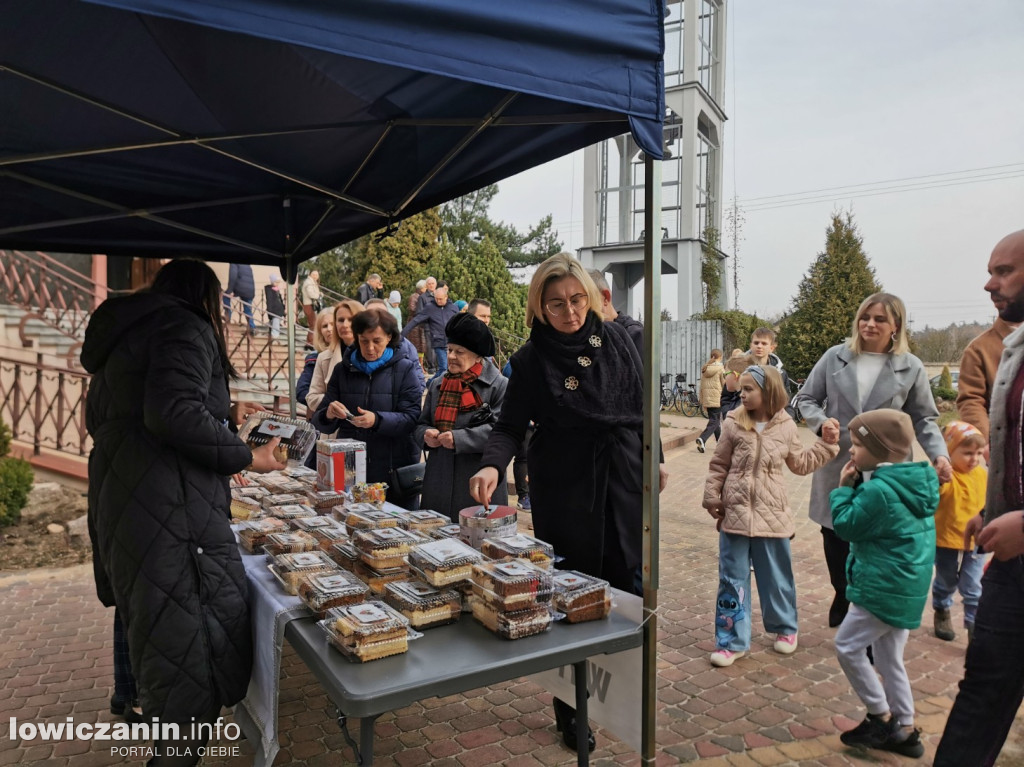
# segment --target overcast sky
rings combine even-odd
[[[1024,8],[1023,0],[978,0],[972,4],[947,0],[864,0],[858,3],[787,0],[785,4],[730,0],[728,8],[724,198],[737,196],[745,218],[739,250],[739,307],[747,311],[771,316],[785,311],[811,261],[822,249],[831,211],[852,208],[868,255],[884,288],[904,298],[915,330],[955,322],[990,321],[994,315],[984,289],[988,255],[998,238],[1024,226]],[[501,182],[492,215],[524,228],[550,212],[562,239],[571,250],[582,246],[582,152]],[[882,187],[904,186],[901,192],[878,194]],[[666,304],[674,299],[674,285],[666,284]],[[791,204],[812,197],[813,204]]]

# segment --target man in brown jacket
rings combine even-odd
[[[1004,349],[1003,340],[1021,323],[1011,323],[997,316],[994,325],[970,342],[963,354],[961,360],[956,404],[961,419],[978,428],[987,440],[989,436],[989,410],[993,384],[1000,359]]]

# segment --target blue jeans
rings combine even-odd
[[[735,651],[749,650],[751,635],[751,563],[756,578],[764,627],[770,634],[796,634],[798,627],[795,588],[789,538],[753,538],[721,532],[720,536],[719,559],[719,587],[716,602],[715,632],[717,648]]]
[[[436,356],[436,361],[437,367],[436,371],[430,380],[433,380],[443,375],[447,370],[447,347],[432,347]]]
[[[976,616],[974,636],[967,649],[964,674],[933,763],[934,767],[987,767],[993,764],[1003,745],[1024,696],[1024,654],[1020,651],[1024,640],[1024,563],[1020,556],[1004,562],[993,559],[982,579],[982,593]]]
[[[959,590],[963,601],[965,627],[974,624],[979,600],[982,592],[981,583],[984,567],[985,556],[974,552],[941,547],[937,547],[935,558],[935,576],[932,588],[932,608],[948,610],[952,606],[954,593]]]
[[[252,302],[240,299],[244,314],[247,320],[249,331],[255,331],[255,324],[253,314],[253,307]],[[225,313],[225,322],[230,324],[231,314],[232,297],[225,294],[223,297],[223,302]]]

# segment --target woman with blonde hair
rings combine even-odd
[[[526,323],[531,328],[529,340],[510,359],[512,370],[499,417],[484,448],[480,469],[470,480],[469,492],[479,503],[490,504],[506,468],[522,444],[531,420],[537,426],[527,451],[533,524],[537,536],[551,544],[564,559],[560,565],[608,580],[613,586],[633,593],[641,557],[642,521],[642,367],[638,353],[624,328],[601,318],[602,299],[591,277],[573,255],[561,252],[540,264],[529,286]],[[569,705],[555,699],[555,717],[567,746],[576,749],[575,712]]]
[[[352,330],[352,321],[355,316],[364,310],[364,306],[359,302],[352,299],[344,299],[332,308],[323,310],[322,314],[329,312],[332,318],[329,343],[326,349],[322,350],[318,356],[306,400],[306,404],[310,412],[315,411],[319,406],[326,392],[328,382],[335,367],[341,360],[345,350],[355,342],[355,336]],[[317,331],[320,332],[320,322],[318,316]]]
[[[795,401],[809,428],[818,434],[826,419],[836,418],[841,426],[839,456],[814,474],[811,491],[810,518],[821,526],[825,557],[835,594],[829,613],[829,627],[839,626],[850,606],[846,598],[846,562],[850,545],[834,534],[829,495],[838,486],[841,470],[847,461],[851,442],[847,424],[858,414],[884,408],[901,410],[911,416],[917,439],[936,468],[940,482],[950,481],[952,470],[944,440],[935,422],[938,414],[923,364],[909,349],[904,302],[894,295],[882,292],[864,298],[853,319],[850,339],[826,351],[812,369]]]

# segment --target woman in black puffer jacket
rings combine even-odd
[[[391,470],[419,462],[421,450],[411,438],[420,413],[423,389],[423,377],[419,365],[400,352],[403,339],[399,334],[396,319],[384,309],[368,309],[356,315],[351,323],[357,341],[345,351],[341,362],[335,366],[322,401],[312,419],[313,425],[322,433],[337,432],[337,437],[357,439],[366,442],[367,482],[392,482]],[[418,497],[400,497],[395,487],[389,487],[387,500],[406,508],[414,508]]]
[[[127,632],[132,667],[145,717],[179,724],[186,738],[193,720],[214,721],[223,705],[232,705],[246,695],[253,655],[245,576],[230,523],[228,477],[249,467],[261,472],[284,467],[271,456],[278,440],[251,451],[234,433],[228,420],[242,421],[246,408],[229,403],[228,375],[233,373],[225,350],[217,279],[211,268],[198,261],[180,260],[164,265],[148,291],[110,299],[95,311],[87,330],[80,360],[93,376],[87,402],[87,427],[95,443],[89,459],[89,520],[97,593],[104,605],[115,606]],[[154,756],[152,765],[189,764],[199,761],[193,741],[192,758]]]

